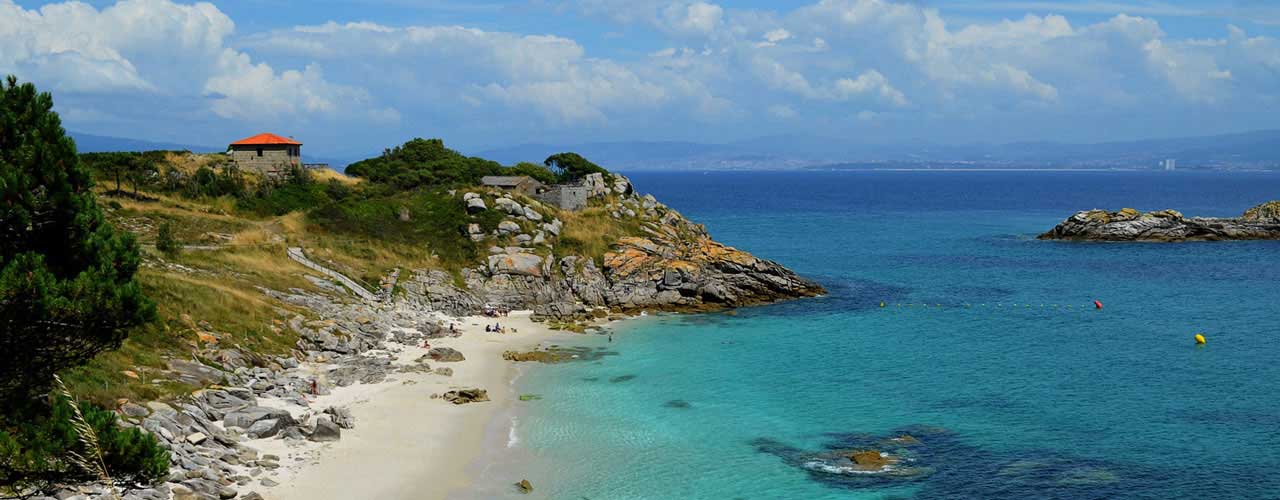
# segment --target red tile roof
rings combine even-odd
[[[238,141],[232,142],[230,146],[243,145],[301,145],[303,144],[292,139],[269,133],[262,133]]]

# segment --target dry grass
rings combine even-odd
[[[565,224],[556,251],[557,256],[573,255],[602,256],[622,237],[640,234],[640,223],[633,219],[618,220],[611,217],[608,209],[602,206],[592,206],[577,212],[560,211],[559,217]]]
[[[349,186],[353,186],[361,183],[363,179],[346,175],[343,173],[330,169],[317,169],[308,171],[314,181],[324,183],[334,180]]]

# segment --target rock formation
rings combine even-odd
[[[693,311],[758,304],[825,293],[819,285],[800,277],[780,265],[714,241],[703,226],[691,222],[650,195],[638,196],[625,176],[615,175],[607,180],[596,173],[588,180],[594,210],[604,210],[612,219],[608,224],[631,228],[628,235],[617,238],[604,255],[565,254],[556,251],[565,228],[558,211],[535,200],[518,201],[506,193],[488,193],[492,202],[484,205],[485,194],[470,192],[460,195],[473,213],[495,210],[504,218],[489,232],[475,222],[462,229],[475,242],[492,245],[480,266],[461,271],[466,289],[456,287],[452,276],[438,271],[422,271],[403,284],[411,301],[423,301],[451,313],[475,313],[482,304],[502,305],[512,309],[533,309],[540,317],[571,318],[589,317],[594,309],[622,311],[647,309]]]
[[[1128,207],[1114,213],[1097,209],[1078,212],[1038,238],[1045,240],[1119,241],[1148,241],[1163,242],[1280,239],[1280,201],[1271,201],[1247,210],[1242,216],[1235,218],[1185,217],[1174,209],[1142,213]]]

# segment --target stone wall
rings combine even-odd
[[[233,146],[231,153],[231,159],[243,170],[252,169],[271,176],[277,176],[286,175],[290,166],[301,166],[301,155],[290,155],[290,148],[297,148],[300,153],[300,146],[276,145],[261,145],[259,146]],[[260,149],[262,153],[261,157],[257,154]]]

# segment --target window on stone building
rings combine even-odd
[[[263,155],[263,148],[257,148],[256,153],[258,157],[262,157]]]

